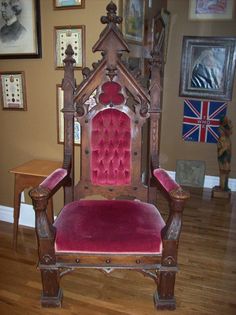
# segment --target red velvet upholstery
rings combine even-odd
[[[62,168],[58,168],[60,169],[57,169],[46,178],[40,185],[41,186],[50,190],[53,190],[56,186],[62,179],[66,177],[67,173],[67,170]]]
[[[114,105],[119,105],[123,103],[125,99],[123,95],[120,93],[121,89],[121,87],[118,83],[110,81],[108,81],[102,85],[102,92],[99,96],[99,101],[104,105],[108,105],[111,103]]]
[[[165,224],[159,212],[153,205],[137,201],[111,200],[83,200],[81,201],[75,201],[65,206],[54,224],[56,228],[56,233],[55,248],[56,252],[116,253],[123,254],[128,253],[162,253],[161,231]]]
[[[154,176],[157,178],[161,185],[164,190],[169,193],[170,192],[173,190],[180,188],[180,184],[179,186],[169,175],[164,169],[158,168],[153,171]]]
[[[91,129],[91,180],[94,185],[121,185],[130,184],[131,180],[131,122],[129,117],[124,113],[116,109],[109,108],[99,112],[92,120]]]

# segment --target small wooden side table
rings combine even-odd
[[[17,247],[17,239],[20,209],[21,193],[27,188],[33,188],[37,186],[51,173],[56,169],[62,166],[61,162],[45,160],[32,160],[25,163],[14,168],[9,170],[9,172],[15,174],[14,193],[14,207],[13,230],[13,248],[16,249]],[[49,220],[53,223],[53,204],[51,199],[48,205],[47,211]]]

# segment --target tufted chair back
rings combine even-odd
[[[148,113],[141,115],[140,108],[132,96],[127,96],[128,89],[124,87],[118,77],[112,81],[107,80],[96,87],[96,89],[82,106],[75,96],[77,110],[76,117],[81,125],[81,150],[82,164],[80,180],[75,188],[75,198],[80,197],[85,197],[89,195],[101,195],[106,198],[112,199],[121,196],[136,196],[138,191],[141,191],[140,199],[147,200],[147,190],[143,184],[141,179],[142,127],[144,123],[149,116]],[[127,104],[134,104],[131,106]]]
[[[101,111],[94,116],[91,122],[91,132],[90,137],[91,149],[90,170],[91,182],[95,185],[129,185],[131,182],[131,170],[132,166],[131,155],[131,121],[128,115],[123,112],[116,109],[106,109]]]

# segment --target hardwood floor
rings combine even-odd
[[[41,309],[39,301],[41,286],[40,275],[36,268],[36,241],[33,230],[21,227],[19,233],[19,244],[17,253],[12,250],[12,225],[4,222],[0,222],[0,315],[7,315],[23,314],[28,315],[38,314],[85,315],[149,315],[160,314],[165,315],[169,314],[182,315],[232,315],[236,314],[236,193],[232,193],[231,200],[211,199],[211,191],[194,189],[191,193],[191,200],[187,205],[184,215],[184,224],[181,238],[179,254],[179,265],[180,271],[177,276],[176,287],[177,310],[173,312],[169,311],[156,311],[153,306],[152,297],[155,286],[153,280],[143,277],[140,273],[117,271],[107,276],[96,270],[80,270],[64,277],[61,282],[64,294],[63,309]],[[161,199],[161,205],[165,206],[165,202]]]

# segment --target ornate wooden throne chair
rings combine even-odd
[[[116,5],[111,2],[107,7],[107,15],[101,18],[102,23],[107,24],[93,50],[102,52],[102,59],[94,65],[91,71],[87,68],[83,69],[84,81],[77,87],[74,80],[73,53],[71,46],[67,48],[65,61],[65,74],[62,85],[64,92],[64,154],[63,167],[55,171],[36,188],[30,191],[36,214],[36,230],[38,242],[39,268],[41,272],[43,289],[41,301],[43,307],[61,307],[62,293],[60,286],[60,277],[77,268],[94,268],[109,272],[118,269],[136,270],[154,279],[156,286],[154,302],[158,309],[175,309],[174,287],[177,268],[177,256],[183,206],[189,195],[158,166],[158,149],[160,105],[160,57],[157,48],[153,55],[149,91],[142,87],[121,59],[122,51],[128,52],[128,47],[117,25],[123,20],[116,15]],[[47,218],[46,209],[49,199],[60,187],[64,188],[65,204],[53,225]],[[74,119],[79,121],[81,128],[81,141],[80,152],[81,162],[79,183],[74,184],[74,168],[79,164],[74,159]],[[141,153],[142,149],[142,127],[148,121],[148,173],[146,185],[142,181]],[[157,186],[163,191],[169,202],[169,216],[166,223],[157,209],[151,202],[156,201]],[[89,199],[88,195],[101,195],[107,199],[95,200]]]

